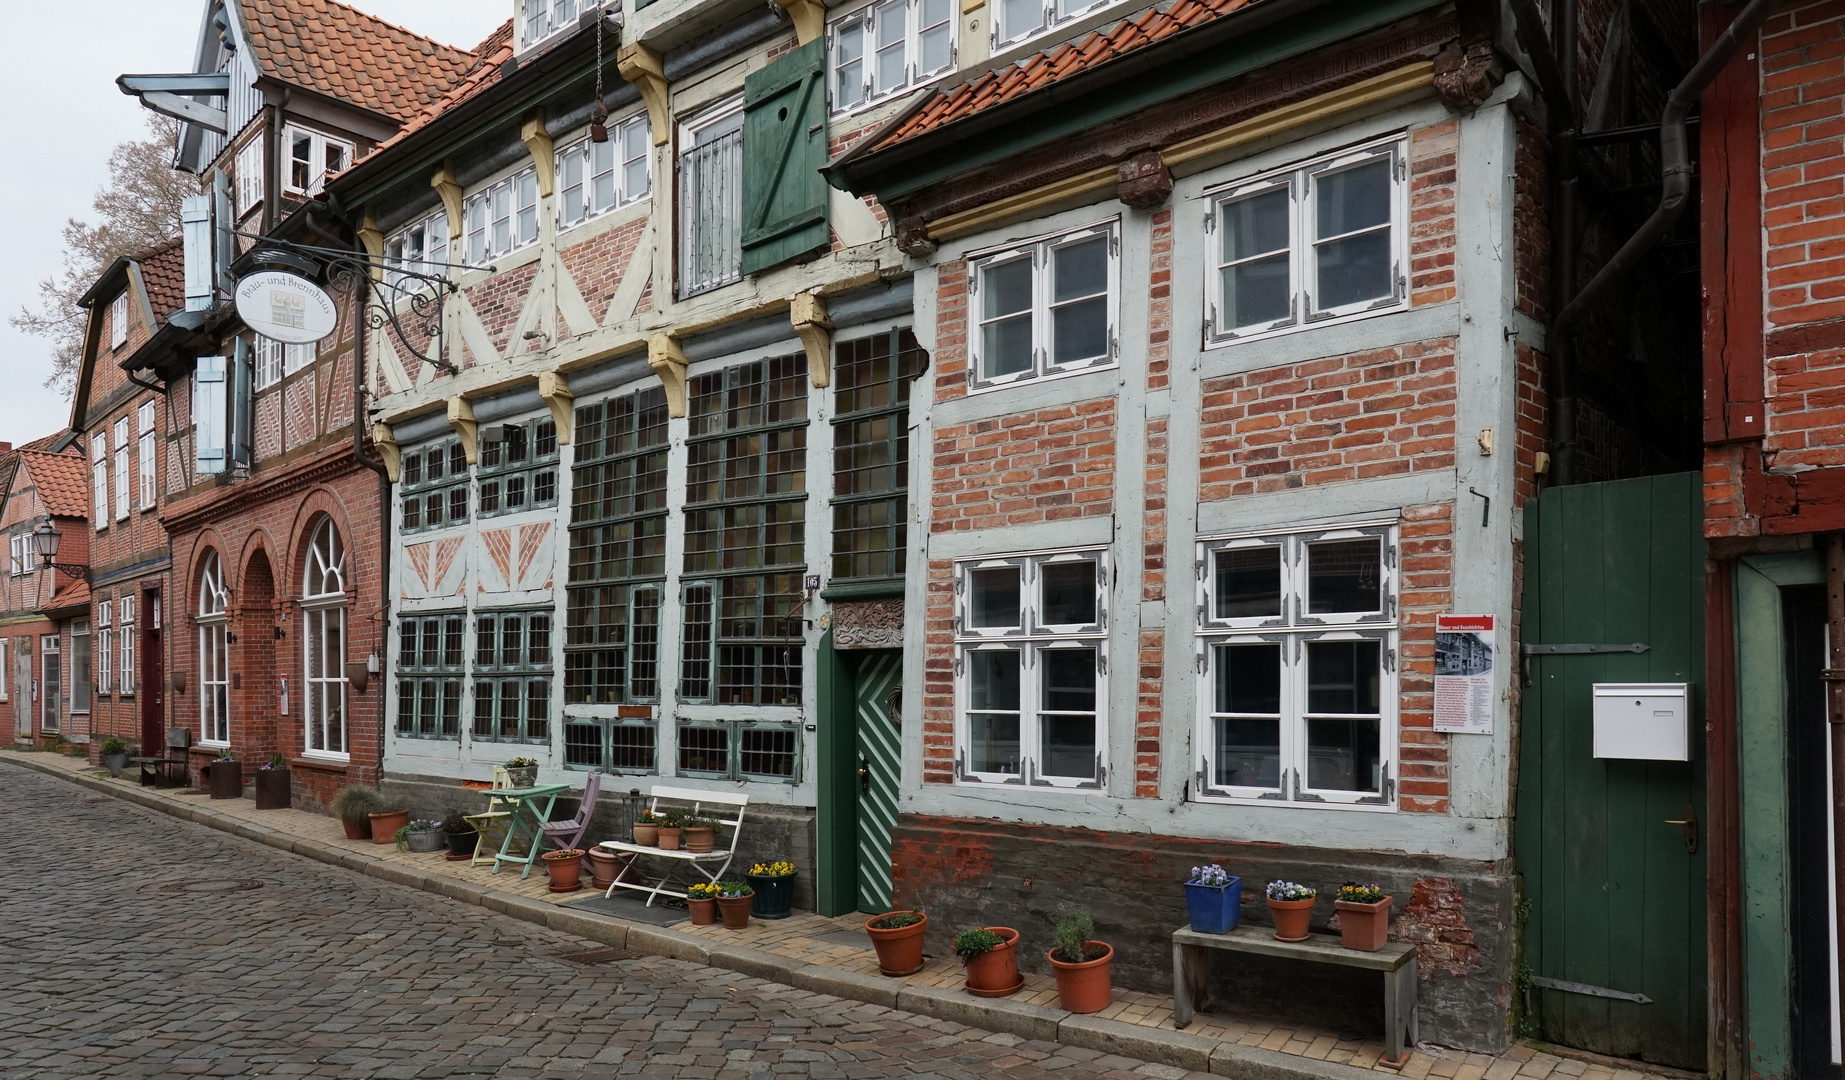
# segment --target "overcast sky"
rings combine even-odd
[[[36,302],[36,283],[62,268],[61,227],[68,217],[92,220],[91,199],[106,177],[109,152],[119,142],[146,137],[142,108],[114,85],[119,73],[189,72],[207,0],[88,0],[80,4],[6,4],[8,30],[18,47],[0,74],[0,98],[15,104],[0,111],[0,144],[11,148],[0,165],[0,204],[15,208],[0,220],[0,316]],[[50,371],[50,348],[43,340],[19,334],[0,317],[0,441],[21,443],[62,429],[69,421],[69,401],[41,386]],[[515,0],[359,0],[354,6],[441,42],[471,48],[513,13]]]

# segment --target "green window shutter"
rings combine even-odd
[[[746,79],[743,154],[744,229],[742,239],[742,272],[749,275],[827,248],[830,242],[827,213],[828,187],[818,170],[827,160],[827,122],[825,92],[826,39],[819,38],[787,54]]]

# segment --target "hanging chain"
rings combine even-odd
[[[603,143],[608,141],[606,122],[608,112],[603,99],[605,13],[597,7],[596,60],[594,100],[591,112],[591,137],[594,142]]]

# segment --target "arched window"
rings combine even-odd
[[[208,551],[202,561],[198,599],[201,743],[229,745],[227,625],[227,599],[221,562],[216,551]]]
[[[302,591],[305,705],[306,753],[344,757],[348,754],[346,731],[346,603],[343,546],[338,530],[330,518],[322,517],[313,528],[304,562]]]

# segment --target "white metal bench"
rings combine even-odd
[[[669,787],[655,787],[649,795],[648,810],[660,815],[662,802],[688,805],[685,817],[708,817],[719,822],[721,838],[727,835],[729,842],[708,852],[670,850],[624,841],[603,841],[595,846],[609,852],[670,860],[672,864],[656,884],[649,885],[639,879],[639,858],[630,858],[604,894],[610,897],[618,887],[648,893],[647,907],[661,894],[686,899],[685,889],[671,888],[676,871],[682,868],[695,871],[712,884],[722,879],[732,860],[740,838],[748,795]],[[705,864],[718,863],[715,872],[708,870]],[[734,817],[721,816],[734,810]]]

